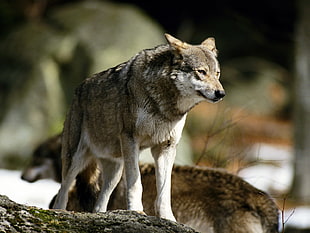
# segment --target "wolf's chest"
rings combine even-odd
[[[151,147],[158,144],[165,142],[169,140],[177,144],[181,136],[185,121],[186,115],[182,117],[179,121],[174,121],[172,122],[166,121],[155,115],[148,113],[143,109],[138,109],[136,121],[136,136],[140,143],[140,147],[144,148]]]

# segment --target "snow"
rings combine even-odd
[[[41,180],[34,183],[31,183],[21,180],[21,171],[17,171],[5,170],[0,169],[0,194],[8,196],[12,200],[18,203],[23,204],[30,206],[34,206],[47,209],[50,202],[54,195],[59,191],[60,185],[52,180]]]
[[[304,229],[310,229],[310,206],[302,206],[295,209],[290,209],[285,211],[284,216],[284,220],[287,221],[285,225],[285,227],[288,227],[289,226],[293,228]]]
[[[290,190],[293,180],[294,171],[293,164],[293,153],[291,148],[287,146],[283,146],[261,143],[257,143],[252,148],[252,150],[248,153],[259,162],[255,165],[245,168],[240,171],[238,175],[254,186],[269,193],[276,191],[278,193],[286,193]]]
[[[290,190],[293,180],[294,171],[293,162],[293,152],[291,147],[281,145],[275,145],[263,143],[254,144],[249,154],[259,162],[255,165],[242,169],[238,175],[257,188],[269,193],[286,193]],[[285,227],[288,227],[300,229],[310,229],[310,207],[304,206],[293,209],[284,210],[284,217]],[[282,212],[279,217],[280,218],[279,222],[282,223]]]

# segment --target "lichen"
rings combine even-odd
[[[65,229],[69,229],[70,227],[69,223],[63,218],[57,215],[56,213],[49,210],[40,209],[34,208],[30,208],[29,211],[29,213],[31,213],[33,217],[31,220],[33,224],[40,225],[48,226],[49,227],[52,233],[55,229],[56,230],[63,232],[70,232]]]

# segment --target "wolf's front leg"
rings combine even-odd
[[[138,212],[143,213],[142,197],[142,188],[141,177],[139,167],[139,146],[135,142],[133,138],[124,134],[121,139],[121,145],[124,162],[125,175],[127,187],[127,208],[130,210],[134,210]]]
[[[152,148],[152,154],[154,158],[155,162],[156,180],[157,193],[157,197],[155,203],[155,212],[157,216],[174,221],[176,221],[171,208],[171,177],[172,169],[176,154],[176,144],[171,145],[170,143],[166,143]]]

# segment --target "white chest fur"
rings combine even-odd
[[[147,112],[143,108],[139,108],[137,113],[136,130],[136,136],[138,139],[142,148],[151,147],[154,145],[162,143],[169,140],[173,143],[177,144],[181,137],[186,118],[186,114],[178,121],[171,122],[165,121],[161,119],[155,115],[155,116]]]

